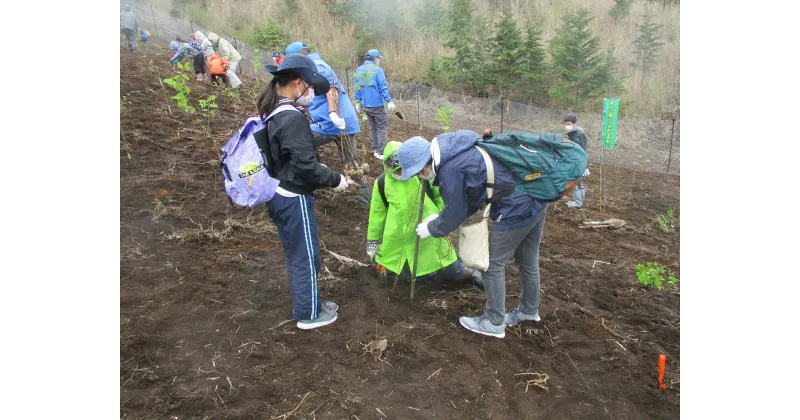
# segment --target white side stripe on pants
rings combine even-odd
[[[313,246],[311,238],[310,225],[306,200],[305,195],[300,195],[301,208],[306,247],[309,259],[309,265],[311,272],[311,297],[312,295],[311,303],[312,307],[311,312],[311,319],[317,318],[318,299],[317,292],[317,282],[316,273],[313,256]]]

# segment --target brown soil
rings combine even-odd
[[[291,306],[282,247],[263,208],[245,209],[230,205],[216,164],[218,149],[255,109],[255,81],[237,99],[190,79],[192,103],[216,92],[219,108],[210,122],[211,140],[205,135],[195,117],[177,110],[170,87],[163,88],[158,80],[172,75],[168,50],[152,44],[135,53],[121,51],[121,96],[127,96],[121,111],[120,416],[124,418],[302,418],[494,418],[511,419],[570,418],[678,419],[680,404],[680,291],[674,284],[661,291],[637,284],[634,265],[656,260],[679,273],[679,234],[659,231],[653,217],[670,206],[679,208],[679,178],[607,168],[606,206],[600,208],[600,168],[593,166],[587,185],[587,205],[576,211],[557,204],[549,209],[541,253],[542,323],[507,328],[506,339],[487,338],[467,331],[457,324],[460,315],[480,313],[485,298],[477,288],[446,289],[435,283],[424,285],[414,301],[409,301],[407,285],[382,284],[372,267],[349,271],[325,251],[319,282],[322,295],[340,304],[340,319],[329,327],[301,332],[290,322]],[[322,248],[366,262],[364,242],[369,210],[357,204],[352,194],[316,193],[319,236]],[[439,133],[391,118],[390,139],[401,140],[420,134],[429,138]],[[625,219],[628,225],[618,230],[577,228],[583,220]],[[508,264],[508,309],[517,305],[519,288],[517,268]],[[667,354],[667,391],[657,391],[657,357]],[[329,167],[341,168],[332,146],[325,146],[320,154]],[[533,372],[549,375],[545,389],[525,384]],[[377,161],[368,157],[372,176],[378,173]],[[383,352],[372,343],[387,339]]]

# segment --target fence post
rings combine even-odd
[[[195,31],[193,27],[193,24],[191,20],[189,20],[191,31],[193,33],[195,33]]]
[[[350,80],[349,75],[349,68],[347,67],[345,67],[345,80],[347,95],[349,98],[351,95],[350,91],[350,87],[349,80]]]
[[[420,104],[420,93],[419,82],[415,80],[416,96],[417,111],[417,115],[418,123],[421,130],[422,127],[421,115]]]
[[[672,153],[674,137],[675,119],[672,119],[672,124],[670,142],[670,146],[668,162],[667,174],[670,174],[671,164]]]
[[[504,133],[503,132],[504,115],[505,103],[506,100],[505,97],[502,97],[501,100],[501,107],[500,126],[500,134]]]
[[[234,45],[238,52],[239,47],[238,46],[238,42],[235,36],[234,39]]]
[[[150,3],[151,14],[152,14],[154,25],[154,29],[155,31],[159,30],[157,28],[156,20],[154,14],[152,3]]]

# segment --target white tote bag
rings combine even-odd
[[[467,226],[461,227],[459,231],[459,250],[458,254],[461,260],[466,267],[477,269],[481,271],[486,271],[489,266],[489,240],[488,219],[490,211],[490,204],[487,204],[483,212],[483,216],[480,222]],[[476,146],[482,155],[486,165],[487,177],[487,184],[494,184],[494,174],[492,161],[486,151]],[[493,196],[493,188],[487,188],[487,200]]]

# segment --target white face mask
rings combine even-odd
[[[307,87],[308,95],[306,96],[299,96],[296,100],[296,102],[300,105],[304,106],[308,106],[314,98],[315,96],[313,88],[306,85]],[[303,95],[301,94],[303,93],[298,90],[298,95]]]
[[[567,132],[569,132],[573,130],[575,128],[571,125],[565,125],[565,128]]]
[[[430,170],[428,176],[424,175],[421,171],[418,175],[417,174],[418,178],[429,181],[433,181],[435,178],[435,172],[432,171],[434,170]]]
[[[398,175],[393,173],[392,176],[395,179],[399,181],[402,181],[401,175]]]

